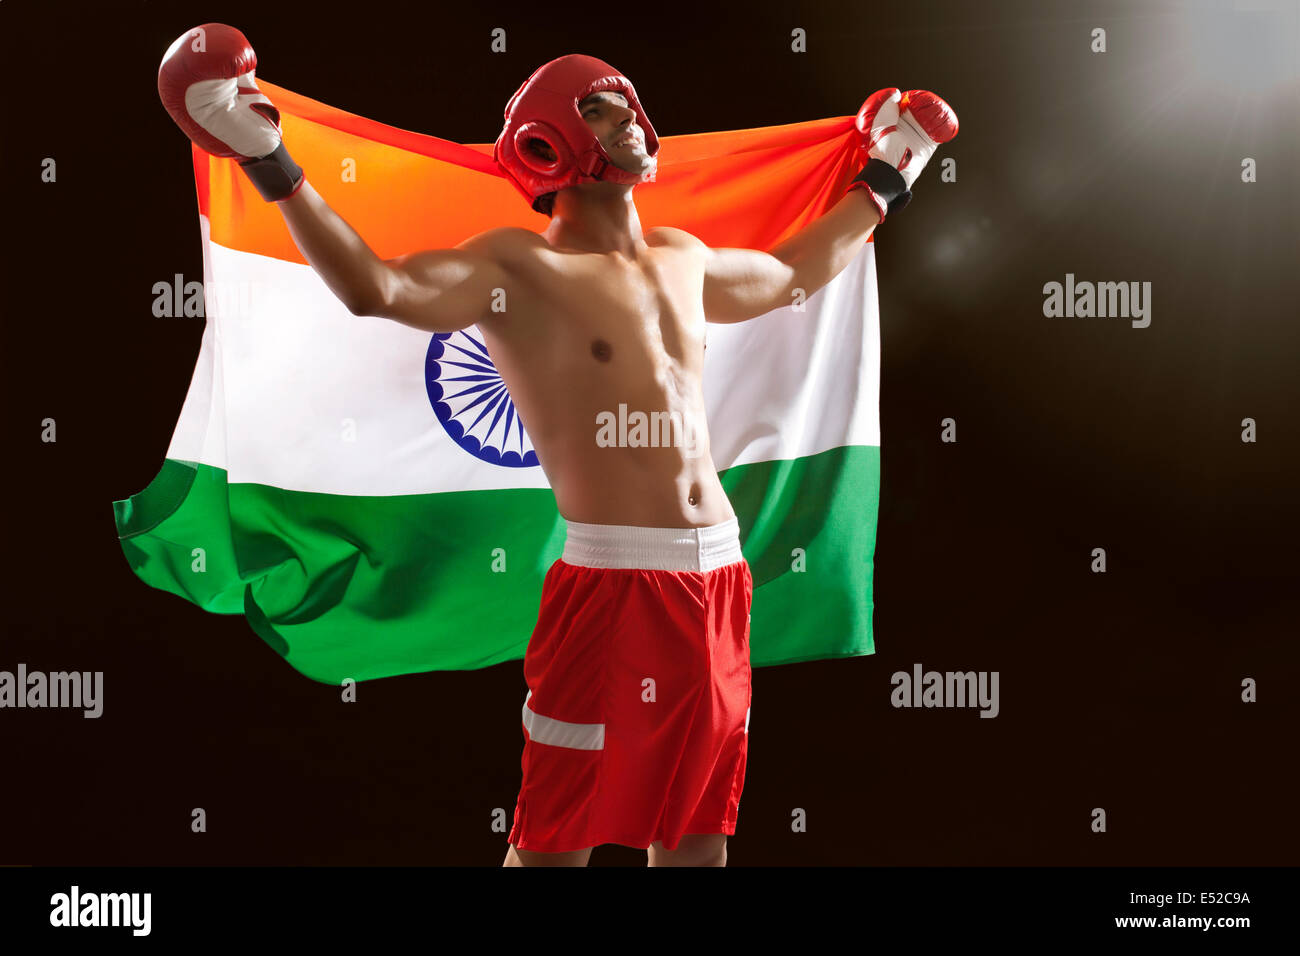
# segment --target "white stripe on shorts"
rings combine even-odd
[[[701,528],[666,528],[589,524],[566,521],[566,536],[562,560],[571,565],[596,568],[629,568],[654,570],[706,572],[741,560],[743,556],[738,535],[738,521],[734,517],[727,521]]]
[[[529,689],[522,711],[523,722],[531,741],[549,745],[584,750],[604,750],[605,723],[573,723],[543,716],[532,710],[528,703],[533,693]]]

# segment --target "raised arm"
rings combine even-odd
[[[876,209],[861,190],[853,190],[844,196],[831,210],[768,252],[730,248],[707,249],[703,299],[705,317],[708,322],[725,323],[745,321],[792,303],[799,289],[807,297],[826,284],[849,264],[880,220]]]
[[[225,24],[209,23],[181,35],[168,49],[159,67],[158,88],[164,107],[189,138],[212,155],[236,159],[264,200],[276,202],[300,251],[333,292],[353,313],[386,317],[429,331],[454,331],[489,317],[495,290],[511,291],[510,257],[540,237],[523,229],[491,230],[450,249],[416,253],[382,261],[310,185],[282,142],[277,109],[258,89],[254,78],[256,55],[242,32]]]
[[[798,289],[808,296],[826,284],[847,265],[886,214],[905,208],[911,196],[911,187],[938,146],[957,135],[958,119],[946,102],[929,91],[913,90],[903,94],[896,88],[885,88],[867,97],[855,120],[859,150],[866,164],[848,187],[848,193],[826,214],[769,252],[739,249],[708,250],[704,287],[704,310],[708,322],[741,322],[790,303]]]
[[[471,326],[489,315],[496,290],[503,290],[508,302],[513,279],[507,267],[510,248],[525,238],[536,238],[535,234],[508,228],[488,231],[449,249],[418,252],[382,261],[346,221],[330,208],[309,183],[304,183],[292,197],[278,204],[298,248],[334,293],[354,314],[386,317],[426,331],[447,332]]]

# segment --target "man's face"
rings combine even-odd
[[[623,94],[613,91],[601,91],[586,97],[579,105],[579,112],[616,166],[628,172],[641,173],[652,161],[646,150],[643,131],[636,123],[636,112],[630,108]]]
[[[620,93],[612,91],[601,91],[584,98],[579,105],[580,114],[615,166],[627,172],[642,174],[654,167],[655,161],[646,150],[643,131],[636,123],[636,111],[630,108],[625,97]],[[549,145],[540,139],[532,139],[526,147],[544,159],[553,162],[557,157]]]

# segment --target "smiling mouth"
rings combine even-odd
[[[641,140],[639,136],[630,135],[622,138],[613,144],[615,148],[629,145],[640,144]]]

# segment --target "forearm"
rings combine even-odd
[[[304,183],[292,197],[276,204],[282,213],[294,241],[309,263],[334,293],[351,311],[362,314],[380,298],[388,266],[370,248],[351,226],[329,206],[308,181]]]
[[[771,249],[769,254],[791,267],[791,288],[803,289],[805,295],[811,295],[840,273],[859,252],[880,221],[876,208],[861,189],[852,189],[826,213],[797,233]]]

